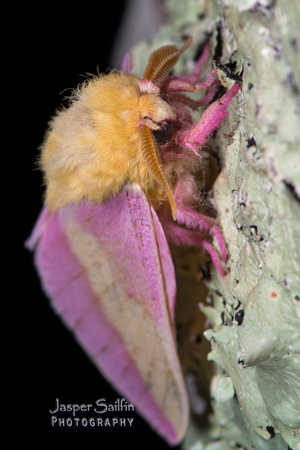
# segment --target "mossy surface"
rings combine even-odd
[[[152,42],[139,44],[133,51],[135,67],[144,67],[143,57],[166,41],[181,46],[186,35],[194,35],[192,47],[183,55],[176,69],[180,74],[192,70],[194,57],[205,42],[210,41],[212,55],[217,45],[221,46],[221,62],[236,62],[236,72],[242,76],[242,89],[230,107],[228,117],[215,136],[213,147],[220,166],[220,172],[213,186],[213,205],[217,213],[217,221],[223,232],[229,255],[226,265],[227,274],[223,279],[212,269],[212,277],[201,295],[197,292],[193,301],[200,304],[200,311],[207,319],[205,336],[212,346],[207,360],[215,362],[211,372],[210,395],[213,407],[209,426],[202,430],[192,421],[183,447],[187,450],[225,450],[235,448],[277,449],[300,448],[300,167],[300,3],[296,0],[244,0],[238,2],[234,0],[207,1],[203,0],[167,0],[169,19]],[[192,318],[199,313],[192,307]]]

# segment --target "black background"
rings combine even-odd
[[[4,150],[10,157],[10,163],[3,166],[3,176],[7,175],[9,200],[5,223],[9,250],[5,267],[11,277],[3,280],[6,287],[5,304],[10,305],[10,312],[2,316],[3,325],[7,326],[8,358],[4,360],[4,371],[9,377],[4,394],[10,411],[6,416],[10,427],[10,444],[17,441],[34,448],[43,448],[54,443],[55,448],[88,448],[95,445],[99,448],[151,448],[162,449],[169,448],[135,412],[134,416],[134,427],[120,430],[90,428],[64,429],[51,429],[49,409],[54,409],[55,398],[59,398],[62,403],[90,404],[103,397],[112,404],[119,396],[102,377],[52,310],[40,286],[40,282],[33,266],[32,256],[24,247],[24,242],[28,237],[41,209],[43,201],[42,177],[36,166],[38,148],[43,139],[48,121],[70,92],[64,89],[73,88],[85,78],[80,75],[107,71],[115,35],[123,13],[126,2],[120,0],[95,3],[73,3],[63,11],[62,5],[49,3],[18,7],[7,15],[7,27],[10,38],[9,55],[3,72],[5,80],[4,89],[9,101],[8,127],[5,133],[9,133],[9,145]]]

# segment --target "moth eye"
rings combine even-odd
[[[166,122],[160,129],[152,131],[154,138],[158,146],[160,146],[164,145],[170,141],[172,136],[173,130],[173,124],[170,122]]]

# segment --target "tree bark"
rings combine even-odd
[[[226,265],[227,275],[222,279],[215,269],[208,285],[210,304],[204,298],[200,308],[211,323],[204,335],[212,347],[207,359],[214,362],[214,374],[210,386],[213,409],[212,424],[203,431],[193,422],[184,445],[187,450],[197,441],[200,449],[211,449],[212,442],[219,441],[220,449],[236,448],[237,444],[246,448],[267,449],[300,448],[299,396],[300,392],[300,158],[300,5],[297,0],[213,0],[167,0],[168,19],[150,43],[142,42],[133,49],[135,68],[143,67],[150,51],[167,42],[181,45],[183,35],[194,35],[191,50],[183,54],[176,70],[181,73],[190,72],[192,64],[191,55],[195,56],[206,41],[210,42],[212,56],[217,54],[224,65],[230,61],[242,78],[242,89],[230,107],[228,116],[211,145],[220,165],[220,172],[213,186],[213,204],[217,214],[217,222],[223,232],[229,255]],[[180,267],[175,254],[175,267]],[[193,370],[201,378],[201,370]]]

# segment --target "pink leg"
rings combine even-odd
[[[215,223],[213,219],[207,216],[201,214],[196,211],[182,205],[177,205],[177,222],[195,230],[198,228],[203,231],[208,232],[212,236],[216,237],[218,242],[221,254],[223,260],[225,260],[227,256],[227,253],[222,233]]]
[[[206,88],[211,86],[216,79],[214,68],[209,77],[206,81],[201,83],[191,82],[189,76],[185,77],[171,77],[167,79],[163,85],[163,89],[170,91],[175,91],[180,92],[178,91],[189,92],[196,92],[200,90],[206,89]]]
[[[214,75],[216,71],[213,69],[209,78],[203,83],[198,82],[202,72],[203,68],[209,57],[210,51],[210,47],[208,43],[204,48],[203,51],[195,65],[193,72],[189,75],[178,77],[174,77],[170,80],[170,84],[168,84],[168,89],[177,91],[194,92],[209,87],[216,78]]]
[[[130,54],[127,51],[124,55],[121,68],[121,72],[126,74],[130,74],[132,69],[132,62]]]
[[[212,84],[208,92],[204,97],[200,98],[197,102],[198,106],[205,104],[211,101],[213,98],[216,92],[217,88],[219,84],[219,80],[215,80]]]
[[[178,102],[185,105],[189,106],[190,108],[194,110],[198,109],[199,106],[207,103],[210,102],[215,94],[219,82],[218,80],[214,80],[207,94],[203,97],[198,100],[191,99],[191,98],[184,95],[185,94],[178,93],[177,94],[175,90],[172,94],[172,101],[174,102]]]
[[[182,228],[171,222],[163,221],[163,225],[166,236],[169,242],[172,242],[176,245],[186,245],[190,246],[201,247],[205,249],[210,255],[215,266],[223,278],[225,273],[218,255],[214,247],[201,236],[201,233],[194,230],[189,230]]]
[[[204,48],[204,49],[195,66],[193,72],[189,75],[175,77],[171,77],[166,80],[166,86],[169,91],[175,91],[194,92],[205,89],[210,86],[214,85],[213,94],[211,94],[209,99],[205,100],[208,101],[213,96],[217,86],[219,82],[215,74],[215,69],[212,70],[211,74],[207,80],[201,83],[199,83],[200,76],[204,66],[209,57],[210,52],[209,43]],[[198,105],[204,102],[203,98],[196,102]]]
[[[200,57],[195,65],[192,75],[193,76],[198,79],[199,78],[204,66],[208,59],[210,54],[210,45],[208,44],[206,44]]]
[[[215,223],[214,219],[201,214],[187,205],[191,205],[192,202],[196,200],[193,193],[196,192],[196,187],[194,178],[189,174],[180,174],[177,181],[174,194],[174,198],[177,206],[177,221],[178,223],[194,230],[206,231],[211,236],[217,239],[223,261],[227,256],[226,248],[222,233]]]
[[[185,205],[186,204],[190,205],[197,201],[197,196],[193,195],[196,190],[196,183],[194,177],[189,174],[184,173],[179,175],[174,193],[174,197],[177,207],[177,221],[180,225],[184,225],[190,229],[183,228],[169,220],[162,211],[159,215],[160,220],[166,233],[167,240],[177,245],[189,245],[204,248],[210,255],[215,266],[221,275],[224,276],[224,270],[217,252],[214,248],[203,236],[201,232],[205,232],[212,236],[215,236],[219,245],[222,259],[225,260],[227,253],[223,237],[221,231],[216,225],[213,219],[203,215]]]
[[[231,90],[226,93],[221,98],[210,105],[204,112],[201,118],[198,123],[180,137],[180,144],[187,146],[195,151],[204,144],[205,144],[208,139],[212,133],[214,131],[220,126],[223,120],[227,114],[227,108],[232,100],[240,89],[240,87],[236,82]]]

